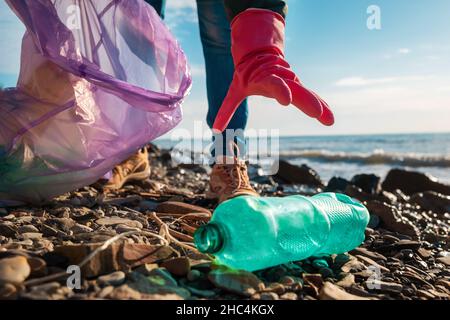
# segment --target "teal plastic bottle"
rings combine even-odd
[[[199,228],[194,235],[194,240],[199,252],[214,254],[217,263],[233,268],[250,271],[254,271],[289,262],[302,260],[312,256],[319,256],[343,253],[351,250],[358,246],[364,241],[365,229],[369,221],[369,212],[361,203],[343,194],[325,193],[308,197],[298,195],[280,198],[256,197],[246,196],[234,198],[219,205],[215,211],[210,223]]]

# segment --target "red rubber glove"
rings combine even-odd
[[[318,95],[304,87],[294,72],[290,69],[290,65],[284,60],[284,38],[285,22],[282,16],[270,10],[260,9],[248,9],[235,17],[231,24],[232,52],[235,68],[235,74],[227,95],[218,113],[213,126],[213,131],[224,132],[235,112],[244,99],[253,95],[257,95],[275,99],[281,104],[286,106],[292,104],[309,116],[317,119],[323,124],[329,126],[334,125],[334,117],[326,102],[321,99]]]

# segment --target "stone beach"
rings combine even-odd
[[[252,184],[263,196],[310,195],[326,191],[344,193],[363,202],[371,214],[364,243],[347,254],[311,258],[254,272],[236,271],[215,265],[211,256],[197,252],[193,244],[193,234],[200,225],[208,222],[217,203],[205,197],[210,168],[198,165],[173,165],[169,151],[150,145],[151,177],[143,182],[128,184],[116,192],[104,193],[100,183],[63,195],[42,206],[28,206],[12,208],[0,208],[0,299],[51,300],[131,299],[135,300],[188,299],[318,300],[450,300],[450,258],[449,237],[450,215],[450,187],[424,174],[395,169],[383,180],[372,174],[356,175],[351,181],[336,177],[327,182],[321,180],[319,174],[307,166],[298,167],[281,160],[279,174],[271,177],[261,175],[257,167],[250,166],[249,171]],[[75,278],[77,265],[80,266],[80,282]]]

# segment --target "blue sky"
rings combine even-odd
[[[336,125],[330,128],[324,127],[299,113],[295,108],[279,107],[275,101],[256,97],[251,99],[249,127],[256,129],[279,129],[282,135],[344,134],[422,132],[437,132],[450,131],[450,35],[448,23],[450,8],[450,0],[290,0],[287,22],[287,34],[286,51],[287,58],[306,86],[315,90],[330,104],[336,115]],[[184,120],[180,127],[193,131],[194,120],[205,120],[207,107],[205,84],[205,74],[194,0],[167,0],[166,22],[179,40],[189,59],[194,79],[192,92],[184,104]],[[14,86],[19,68],[20,43],[24,28],[2,0],[0,6],[0,85]],[[368,30],[366,23],[368,18],[367,9],[372,4],[381,8],[381,30]]]

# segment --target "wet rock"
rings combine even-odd
[[[378,216],[381,220],[386,229],[410,236],[415,239],[419,239],[419,231],[417,227],[407,219],[403,217],[400,213],[396,208],[385,203],[382,203],[378,201],[369,201],[366,206],[370,213]]]
[[[167,260],[164,261],[161,265],[161,267],[163,267],[167,269],[173,275],[182,277],[187,275],[191,268],[189,259],[184,257],[179,257],[181,258],[175,258]]]
[[[10,283],[15,284],[21,284],[27,279],[31,272],[31,270],[26,257],[20,256],[15,256],[17,257],[5,258],[0,260],[0,284]]]
[[[421,206],[424,210],[428,210],[442,215],[446,213],[450,213],[450,196],[430,191],[431,192],[418,193],[411,196],[411,202],[415,203]]]
[[[372,200],[374,197],[374,196],[368,193],[367,193],[360,188],[356,186],[352,185],[348,185],[345,190],[344,193],[347,195],[360,201],[363,202]]]
[[[365,192],[369,194],[376,194],[380,193],[381,189],[380,177],[373,174],[361,174],[354,176],[351,181],[352,184],[360,188]]]
[[[332,178],[331,178],[326,187],[324,191],[327,192],[337,192],[344,193],[348,185],[350,185],[350,182],[347,180],[343,178],[338,177],[334,177]]]
[[[325,283],[321,289],[319,295],[319,299],[322,300],[370,300],[367,298],[358,296],[348,293],[342,289],[335,285],[329,282],[325,282]]]
[[[306,165],[299,166],[293,165],[286,161],[280,159],[279,164],[279,169],[276,175],[276,178],[280,179],[286,183],[293,184],[302,184],[311,186],[324,187],[324,185],[317,172],[312,169]]]
[[[382,185],[382,188],[388,191],[393,192],[397,189],[401,190],[408,195],[421,192],[432,191],[446,195],[450,195],[450,186],[438,182],[436,178],[419,172],[408,171],[399,169],[392,169],[388,174]]]
[[[126,219],[118,217],[106,217],[108,218],[103,218],[96,220],[96,223],[100,225],[108,226],[121,225],[125,225],[134,228],[142,229],[143,225],[138,221]]]
[[[257,278],[253,273],[222,268],[218,268],[220,269],[212,270],[208,275],[208,279],[217,287],[240,295],[249,297],[256,293],[261,291],[264,289],[264,285],[262,281]]]
[[[121,271],[117,271],[110,274],[99,277],[97,280],[100,285],[107,286],[118,286],[122,285],[125,281],[126,277],[125,273]]]

